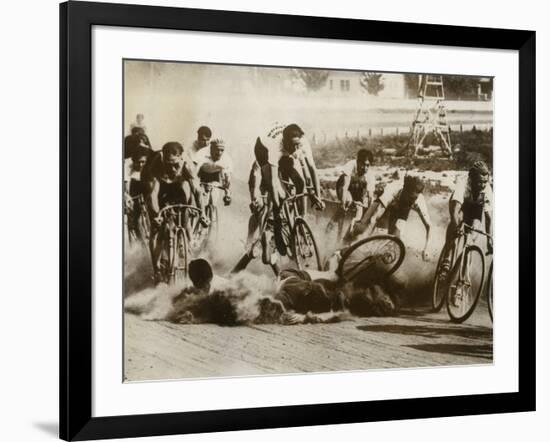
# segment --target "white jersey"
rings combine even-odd
[[[468,202],[473,202],[474,198],[472,194],[471,185],[469,177],[466,176],[457,178],[454,190],[451,196],[451,201],[456,201],[463,205]],[[493,200],[493,192],[489,182],[480,194],[483,199],[484,211],[488,212],[492,212]]]
[[[304,137],[301,138],[300,145],[293,153],[290,153],[285,149],[281,133],[274,137],[267,137],[261,138],[261,142],[268,150],[268,162],[277,167],[280,159],[284,156],[288,156],[296,160],[302,165],[306,159],[312,166],[314,163],[312,149],[308,140]]]
[[[362,174],[359,174],[357,168],[357,160],[352,160],[347,163],[341,168],[341,174],[345,175],[353,179],[358,179],[365,182],[367,185],[367,191],[372,192],[374,191],[376,183],[376,177],[374,173],[370,168],[366,168]]]
[[[219,160],[214,160],[211,155],[210,149],[205,149],[206,151],[202,150],[198,153],[195,159],[196,161],[196,169],[198,177],[202,174],[212,175],[215,174],[220,174],[220,179],[224,180],[224,177],[230,177],[232,173],[233,169],[232,161],[229,155],[225,151]]]
[[[205,150],[209,152],[209,150],[208,146],[202,147],[204,146],[200,146],[198,140],[195,140],[192,144],[188,150],[188,156],[191,161],[196,164],[197,164],[197,158],[201,155],[203,155]]]
[[[393,204],[399,204],[399,200],[403,189],[403,180],[399,181],[394,181],[386,185],[382,194],[378,197],[377,201],[381,203],[386,208]],[[425,198],[423,194],[419,194],[414,204],[409,208],[416,212],[429,223],[431,222]]]

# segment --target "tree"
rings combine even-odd
[[[360,80],[361,86],[371,95],[377,96],[380,91],[384,89],[384,85],[382,79],[382,74],[374,72],[364,72]]]
[[[312,90],[315,91],[321,89],[326,83],[329,76],[329,71],[325,70],[317,69],[294,69],[293,71],[294,75],[302,81],[308,90]]]

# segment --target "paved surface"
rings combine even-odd
[[[375,318],[361,318],[340,323],[291,326],[273,325],[256,325],[233,327],[223,327],[208,324],[196,325],[182,325],[159,321],[145,321],[131,314],[125,314],[125,376],[128,381],[155,379],[247,375],[411,367],[436,366],[492,363],[492,327],[485,304],[481,303],[472,317],[464,324],[450,324],[445,310],[437,314],[419,310],[410,310],[397,317]]]

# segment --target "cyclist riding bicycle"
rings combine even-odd
[[[221,190],[219,187],[223,187],[224,196],[223,201],[226,206],[231,203],[231,196],[230,192],[231,178],[233,168],[232,161],[226,150],[225,142],[220,137],[211,141],[209,149],[203,149],[196,157],[196,164],[197,175],[202,184],[212,184],[213,186],[209,194],[212,201],[203,201],[203,206],[212,203],[216,208],[218,203]]]
[[[128,209],[128,228],[138,233],[137,225],[140,213],[138,205],[141,203],[136,197],[144,194],[144,187],[141,178],[141,173],[147,161],[150,154],[150,150],[146,148],[140,147],[135,150],[131,158],[126,160],[124,164],[124,185],[126,206]]]
[[[451,255],[452,249],[449,245],[461,234],[460,229],[462,222],[476,229],[481,230],[483,217],[485,220],[485,232],[491,236],[492,224],[492,208],[493,192],[489,183],[490,173],[486,163],[482,161],[477,161],[470,168],[467,177],[461,177],[456,180],[455,188],[449,200],[450,221],[446,233],[446,240],[445,247],[447,247],[448,252],[440,268],[440,279],[445,279],[450,269],[451,263]],[[492,254],[492,241],[490,236],[487,236],[487,252]]]
[[[287,193],[280,180],[291,182],[297,194],[305,193],[306,187],[311,187],[316,198],[314,204],[318,210],[324,209],[324,204],[321,198],[319,179],[310,144],[304,136],[303,130],[296,124],[291,124],[284,127],[280,125],[276,126],[263,138],[258,137],[254,148],[256,160],[252,167],[260,170],[262,185],[273,203],[274,231],[277,248],[281,255],[286,255],[286,246],[281,234],[280,215],[281,204]],[[300,216],[305,213],[305,203],[300,200],[299,205]],[[251,202],[257,204],[257,200]]]
[[[366,236],[370,236],[376,227],[386,224],[387,228],[389,234],[399,237],[404,232],[408,219],[411,210],[417,212],[426,230],[425,244],[422,253],[422,259],[428,260],[427,248],[430,241],[431,221],[425,199],[422,193],[424,189],[424,183],[419,177],[407,175],[402,183],[396,181],[391,183],[386,186],[381,194],[376,198],[367,211],[363,220],[356,224],[353,230],[345,240],[349,241],[366,232]]]
[[[202,203],[199,193],[199,187],[189,165],[185,160],[183,146],[177,142],[168,142],[163,147],[144,168],[141,175],[145,190],[145,198],[147,207],[152,224],[152,230],[150,238],[150,247],[156,281],[160,277],[157,265],[158,259],[162,251],[157,247],[155,234],[163,221],[158,216],[160,209],[168,205],[179,204],[193,205],[195,201],[202,214]],[[205,224],[209,223],[201,214],[200,221]]]
[[[339,223],[343,218],[345,213],[353,202],[357,202],[355,219],[360,220],[363,215],[363,207],[367,209],[371,202],[376,183],[376,179],[374,173],[370,170],[370,166],[373,162],[373,156],[372,152],[366,149],[360,149],[357,153],[356,159],[350,161],[342,167],[341,174],[336,183],[336,190],[338,199],[341,204],[341,210],[337,210],[335,214],[328,224],[327,229],[331,230],[335,223]]]

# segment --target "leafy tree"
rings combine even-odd
[[[382,79],[382,74],[374,72],[364,72],[360,80],[361,86],[371,95],[377,96],[380,91],[384,89],[384,85]]]
[[[308,90],[311,90],[315,91],[321,89],[326,83],[328,79],[329,75],[329,71],[325,70],[317,69],[294,69],[293,71],[294,75],[302,81]]]

